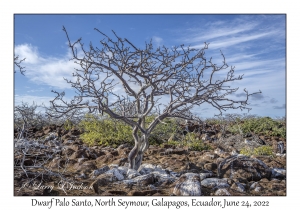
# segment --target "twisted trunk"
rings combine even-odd
[[[140,167],[143,157],[144,152],[148,149],[149,146],[148,135],[143,135],[140,137],[135,136],[135,145],[133,149],[130,152],[128,156],[129,166],[130,169],[133,169],[138,170],[139,166]]]
[[[149,145],[149,141],[148,140],[149,134],[147,133],[141,135],[143,136],[139,137],[138,134],[138,130],[136,126],[133,130],[133,135],[135,143],[135,145],[133,149],[130,152],[128,156],[129,166],[130,169],[133,169],[138,170],[139,166],[140,167],[143,157],[144,152],[148,149]],[[141,119],[141,125],[142,129],[145,129],[145,117]]]

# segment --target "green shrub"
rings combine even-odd
[[[188,146],[190,150],[195,151],[211,150],[211,147],[207,144],[202,142],[202,140],[197,140],[199,141],[194,141],[187,144],[187,146]]]
[[[165,144],[169,145],[173,145],[177,147],[178,146],[182,146],[184,145],[179,142],[180,141],[175,141],[173,140],[171,141],[167,141],[169,142]],[[165,145],[163,144],[159,145],[162,147]]]
[[[175,119],[166,119],[162,121],[164,122],[163,123],[159,123],[150,134],[149,139],[150,144],[155,145],[153,144],[159,145],[168,140],[171,136],[171,135],[175,133],[178,125],[177,124]],[[146,127],[154,120],[155,116],[149,116],[147,117],[146,118]]]
[[[65,130],[71,130],[74,126],[71,120],[67,119],[64,123],[63,127],[64,127]]]
[[[259,147],[254,149],[254,154],[257,155],[267,155],[269,156],[273,154],[273,151],[271,146],[264,145],[264,146]]]
[[[272,148],[271,146],[265,145],[263,146],[261,146],[253,149],[253,150],[249,148],[244,148],[240,151],[240,155],[241,154],[248,156],[255,155],[257,156],[259,155],[263,155],[272,156],[273,155]]]
[[[210,150],[211,148],[208,144],[204,143],[196,134],[192,132],[193,133],[189,133],[185,136],[185,140],[184,140],[186,143],[185,147],[186,146],[188,146],[190,150],[199,151],[206,150]]]
[[[187,146],[190,150],[194,151],[198,151],[209,150],[211,149],[210,145],[209,145],[205,143],[200,139],[199,139],[195,133],[187,133],[189,134],[185,135],[183,139],[178,141],[168,141],[169,146],[170,145],[179,146],[183,146],[181,147]]]
[[[83,142],[89,145],[97,144],[102,145],[109,146],[115,146],[119,145],[123,143],[133,143],[132,131],[131,127],[123,122],[113,119],[107,117],[101,118],[88,114],[84,118],[80,123],[79,126],[84,129],[84,133],[80,136]]]
[[[287,127],[283,126],[282,122],[273,119],[269,117],[255,117],[251,118],[248,118],[244,120],[237,118],[235,120],[236,123],[228,128],[229,131],[233,133],[238,133],[241,129],[242,133],[246,133],[253,132],[258,134],[259,133],[265,135],[283,137],[281,138],[286,138],[286,128]]]
[[[242,148],[240,152],[240,154],[247,156],[249,156],[253,155],[253,150],[252,150],[249,148]]]
[[[84,118],[80,123],[79,126],[84,129],[84,133],[81,136],[83,142],[90,145],[95,144],[110,146],[117,146],[123,143],[128,143],[133,144],[132,128],[128,125],[122,121],[110,118],[107,116],[100,118],[90,114],[86,114]],[[175,132],[176,128],[175,119],[167,119],[163,121],[165,123],[159,123],[152,132],[149,137],[150,144],[160,144],[171,136],[171,134]],[[147,128],[154,119],[155,115],[146,117],[145,125]],[[138,134],[141,135],[141,133]]]
[[[205,120],[205,124],[206,123],[210,125],[218,125],[223,123],[224,122],[220,119],[216,118],[209,118]]]

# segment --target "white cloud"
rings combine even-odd
[[[284,71],[285,69],[285,59],[270,59],[260,60],[254,59],[250,59],[244,61],[244,60],[240,62],[230,63],[237,67],[236,69],[237,71],[248,70],[269,69],[271,69],[274,71],[279,70]]]
[[[79,66],[73,63],[73,61],[69,61],[70,55],[70,51],[67,51],[65,56],[61,57],[62,58],[50,57],[42,56],[39,52],[37,47],[27,44],[24,44],[15,46],[15,54],[20,56],[20,58],[26,58],[23,64],[26,68],[26,72],[25,76],[30,80],[38,84],[48,85],[56,88],[63,89],[71,88],[70,87],[63,78],[64,77],[68,79],[72,79],[72,73],[74,72],[74,68]]]
[[[162,38],[157,36],[153,36],[152,39],[154,46],[157,47],[161,46],[163,42],[163,39]]]
[[[29,93],[38,92],[44,91],[44,88],[39,88],[37,89],[32,89],[25,92]],[[25,88],[29,88],[31,87],[27,87]]]
[[[222,21],[217,24],[217,25],[214,23],[210,23],[208,26],[209,28],[199,33],[199,32],[184,40],[186,42],[193,42],[206,41],[210,41],[210,40],[222,37],[225,37],[230,35],[234,35],[251,30],[258,24],[251,23],[253,24],[242,24],[238,26],[234,25],[230,26],[226,26],[227,24],[226,22]],[[222,23],[222,27],[221,25]]]
[[[21,59],[26,58],[26,61],[25,59],[24,63],[29,64],[36,64],[43,61],[39,58],[38,53],[39,55],[37,47],[35,47],[29,44],[24,44],[22,45],[17,45],[15,48],[15,54],[21,58]]]
[[[250,35],[245,35],[228,38],[229,37],[216,41],[211,41],[209,47],[209,49],[223,49],[228,47],[246,42],[255,40],[272,35],[273,35],[277,32],[273,31],[271,32],[261,33]],[[202,48],[203,46],[203,44],[199,44],[201,45],[197,45],[191,46],[194,48]]]
[[[47,97],[31,95],[15,95],[15,105],[19,105],[23,103],[29,103],[27,104],[32,105],[34,102],[37,105],[41,105],[43,104],[47,106],[48,104],[49,106],[49,101],[55,99],[52,97]]]

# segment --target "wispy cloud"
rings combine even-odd
[[[220,21],[221,20],[212,21],[208,21],[204,26],[201,24],[197,26],[190,27],[187,32],[183,30],[181,38],[178,38],[178,42],[193,46],[195,48],[203,48],[203,42],[209,43],[209,50],[227,50],[227,53],[234,54],[242,54],[245,56],[252,55],[254,50],[260,49],[253,54],[259,54],[265,53],[271,50],[278,50],[279,49],[284,50],[285,34],[285,21],[284,16],[258,16],[260,15],[240,16],[237,15],[234,19]]]
[[[286,104],[282,104],[282,106],[273,106],[274,109],[285,109],[286,108]]]
[[[20,95],[16,94],[15,97],[15,101],[14,101],[16,105],[19,105],[23,103],[28,103],[29,105],[33,104],[40,105],[44,104],[45,105],[49,105],[49,101],[54,99],[53,98],[53,97],[38,96],[34,95]]]
[[[243,35],[235,37],[225,38],[218,41],[212,41],[210,45],[210,49],[222,49],[236,45],[246,42],[247,42],[255,40],[272,35],[276,34],[275,30],[274,32],[273,30],[272,32],[260,33],[249,35]],[[197,46],[194,47],[197,48]]]
[[[275,70],[274,67],[278,68],[278,67],[284,70],[285,66],[285,59],[283,58],[273,59],[269,59],[249,58],[247,59],[240,59],[240,61],[234,62],[230,61],[230,59],[229,58],[229,62],[238,68],[235,69],[238,71],[255,69],[259,69],[261,68],[265,70]]]
[[[253,94],[255,95],[251,95],[252,100],[256,100],[255,101],[264,99],[264,98],[263,94]]]
[[[25,63],[29,65],[34,64],[36,64],[43,61],[38,55],[38,51],[37,47],[33,46],[29,44],[24,44],[22,45],[17,45],[15,48],[15,54],[19,56],[21,58],[26,58],[26,60],[24,61],[24,65]]]
[[[238,16],[237,14],[236,18],[224,19],[225,20],[216,19],[216,21],[208,21],[204,24],[203,23],[188,28],[188,32],[182,32],[182,36],[177,41],[181,43],[185,43],[199,49],[203,48],[203,42],[209,42],[209,47],[205,55],[207,59],[212,58],[215,64],[221,65],[224,59],[220,55],[220,49],[226,58],[227,65],[235,67],[235,76],[244,74],[243,80],[233,82],[229,85],[233,87],[240,87],[239,91],[235,94],[235,98],[242,98],[246,96],[242,89],[246,88],[250,93],[261,90],[263,94],[257,94],[250,97],[250,104],[258,112],[264,113],[265,109],[271,110],[276,109],[285,109],[285,104],[281,106],[269,106],[272,104],[280,103],[285,101],[285,91],[286,87],[285,76],[285,69],[286,65],[285,54],[285,20],[284,16],[268,15],[264,16],[260,15]],[[218,76],[222,77],[226,71],[218,73]]]
[[[26,59],[23,64],[26,68],[26,74],[25,76],[29,78],[29,80],[34,82],[38,84],[45,84],[55,88],[64,89],[70,88],[70,87],[63,78],[72,79],[72,72],[74,72],[74,68],[78,66],[68,59],[72,56],[70,56],[70,52],[66,50],[66,54],[62,57],[47,57],[40,54],[37,47],[27,44],[22,45],[17,45],[15,48],[15,53],[21,57]]]
[[[38,92],[44,91],[44,88],[39,88],[37,89],[32,89],[25,92],[29,93]],[[28,86],[28,88],[29,88],[29,87]]]
[[[163,39],[162,38],[157,36],[153,36],[152,39],[152,41],[154,45],[154,47],[158,47],[162,45],[163,41]]]
[[[214,22],[208,22],[204,28],[206,30],[202,30],[198,28],[194,28],[190,31],[194,32],[187,38],[183,39],[184,42],[201,42],[205,41],[209,42],[215,39],[218,39],[247,32],[254,29],[258,24],[258,23],[237,24],[235,21],[230,23],[231,22],[221,21],[218,21]]]
[[[279,101],[274,98],[272,98],[271,100],[270,98],[270,103],[272,103],[273,104],[278,102]]]

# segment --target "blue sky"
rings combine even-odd
[[[50,90],[66,91],[66,95],[71,98],[73,92],[69,85],[64,81],[63,77],[70,78],[76,65],[69,61],[70,55],[65,34],[62,30],[62,26],[66,27],[71,40],[76,40],[81,37],[87,46],[91,41],[94,45],[99,46],[100,35],[93,28],[97,28],[112,37],[112,29],[122,38],[126,38],[138,47],[142,48],[146,42],[152,41],[155,47],[164,45],[168,47],[177,46],[183,44],[202,49],[204,41],[210,43],[205,57],[212,57],[217,64],[221,61],[220,49],[222,50],[228,64],[235,67],[235,75],[244,74],[244,79],[233,84],[234,87],[240,87],[241,92],[245,88],[251,92],[261,90],[262,94],[250,98],[250,106],[252,110],[248,113],[261,116],[280,117],[285,116],[286,106],[286,15],[203,15],[191,14],[189,15],[14,15],[14,31],[15,53],[26,60],[23,64],[26,68],[25,77],[19,73],[15,73],[15,105],[24,102],[42,104],[47,105],[55,96]],[[205,105],[200,107],[195,107],[193,111],[203,118],[211,117],[219,112],[209,106]],[[224,113],[241,113],[238,109]]]

